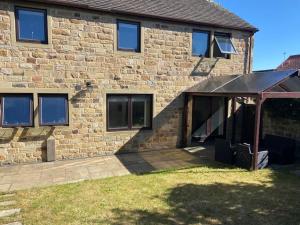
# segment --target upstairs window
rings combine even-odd
[[[69,123],[68,118],[69,111],[68,113],[68,96],[66,95],[48,94],[50,95],[43,94],[39,95],[40,119],[40,125],[43,126],[57,126],[61,125],[61,126],[70,124]]]
[[[2,127],[29,127],[33,126],[33,112],[32,95],[28,94],[13,94],[9,95],[3,95],[1,98],[1,119]]]
[[[107,119],[108,130],[120,130],[143,129],[151,129],[152,125],[152,95],[108,95],[107,102],[107,111],[108,121]]]
[[[236,50],[231,40],[231,34],[221,33],[216,32],[215,35],[214,53],[214,57],[220,57],[230,59],[230,55],[233,54],[237,54]]]
[[[16,37],[17,41],[26,42],[33,42],[46,44],[48,43],[47,24],[47,14],[46,10],[40,9],[25,8],[21,7],[16,7],[15,11],[16,25]]]
[[[211,32],[194,30],[192,36],[192,55],[194,56],[205,57],[209,57],[210,41],[210,33]]]
[[[118,50],[126,51],[139,52],[140,52],[140,23],[127,21],[119,20],[117,22],[117,40]]]

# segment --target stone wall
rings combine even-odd
[[[49,40],[49,45],[19,43],[15,41],[14,12],[14,5],[5,1],[0,1],[0,90],[3,94],[8,90],[22,92],[52,92],[58,90],[70,93],[70,100],[71,106],[70,117],[71,121],[69,127],[38,127],[38,123],[32,128],[20,128],[8,129],[0,128],[0,156],[1,164],[13,163],[34,162],[43,160],[46,148],[46,141],[50,136],[56,140],[56,151],[57,159],[65,159],[96,156],[106,154],[111,154],[121,151],[140,151],[175,147],[179,145],[181,140],[182,109],[183,103],[182,91],[209,76],[243,73],[247,72],[248,58],[249,33],[220,29],[215,30],[230,32],[238,52],[229,59],[200,58],[191,56],[191,36],[193,27],[189,25],[171,23],[135,18],[127,18],[95,12],[67,9],[62,7],[48,6]],[[106,131],[106,93],[154,93],[154,102],[153,129],[149,131],[130,131],[110,132]],[[141,21],[142,30],[142,53],[128,53],[116,51],[116,18]],[[90,93],[78,87],[84,87],[86,81],[91,81],[95,89]],[[33,7],[46,7],[40,4]]]
[[[293,139],[300,141],[300,121],[283,118],[273,118],[266,112],[264,113],[263,122],[263,135],[267,134],[276,135]]]

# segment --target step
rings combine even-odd
[[[9,194],[6,194],[0,195],[0,198],[6,198],[13,197],[16,195],[13,193]]]
[[[11,222],[13,223],[3,224],[6,225],[22,225],[22,223],[18,222]]]
[[[10,216],[16,214],[20,212],[20,211],[19,207],[18,209],[1,210],[0,213],[0,218]]]
[[[0,202],[0,206],[6,206],[15,205],[16,203],[16,201],[2,201],[4,202]]]

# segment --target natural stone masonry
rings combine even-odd
[[[106,155],[127,151],[141,151],[158,149],[173,148],[180,145],[181,139],[183,104],[182,91],[194,85],[209,76],[227,75],[247,72],[249,55],[249,33],[240,31],[205,27],[204,29],[228,32],[232,34],[232,39],[238,53],[229,59],[201,58],[191,56],[191,37],[194,26],[144,19],[134,19],[141,22],[142,30],[142,53],[136,53],[120,52],[116,50],[116,20],[118,16],[101,13],[69,9],[47,5],[49,24],[49,45],[21,43],[16,43],[15,38],[13,4],[8,1],[0,1],[0,91],[4,92],[8,89],[19,92],[33,90],[37,92],[54,92],[58,90],[66,90],[70,95],[71,102],[70,127],[47,127],[0,129],[0,164],[32,162],[44,160],[47,139],[52,136],[56,142],[56,156],[58,160]],[[153,110],[153,129],[149,131],[138,131],[106,132],[106,94],[115,92],[122,93],[150,93],[154,95]],[[87,81],[91,81],[94,88],[91,93],[83,90]],[[22,0],[18,5],[26,5]],[[121,17],[129,20],[133,18]]]

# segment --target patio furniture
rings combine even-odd
[[[279,164],[291,164],[295,161],[295,157],[296,141],[289,138],[277,136],[275,135],[266,135],[264,141],[264,145],[269,151],[269,155],[270,163]]]
[[[235,153],[234,149],[231,145],[230,141],[225,139],[220,138],[216,138],[215,141],[215,161],[216,161],[227,164],[234,164]]]
[[[250,170],[252,167],[253,153],[250,145],[248,144],[238,144],[236,147],[236,158],[235,162],[236,166]],[[258,152],[257,164],[257,168],[260,169],[264,168],[268,166],[268,151],[266,150],[260,149]]]

